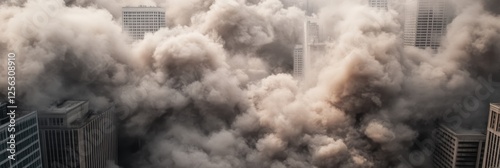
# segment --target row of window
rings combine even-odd
[[[140,11],[125,11],[122,13],[127,14],[147,14],[151,13],[156,14],[164,14],[164,12],[152,11],[146,11],[148,12]]]
[[[27,167],[25,168],[42,168],[41,159],[38,159],[35,161]]]
[[[27,165],[27,168],[36,168],[41,167],[41,161],[39,149],[39,145],[38,143],[34,143],[34,145],[30,146],[28,149],[21,152],[16,155],[16,161],[8,161],[0,165],[0,168],[7,168],[18,167],[23,168]],[[0,155],[3,158],[7,158],[8,154],[9,153],[4,153]],[[28,155],[30,156],[26,157],[24,157]]]
[[[150,28],[150,29],[154,28],[158,29],[162,27],[159,26],[126,26],[125,29],[137,29],[144,28],[142,29]]]
[[[83,133],[84,138],[88,144],[84,145],[85,151],[89,155],[85,155],[85,161],[86,167],[105,167],[107,160],[116,160],[116,153],[110,151],[116,151],[115,143],[116,133],[112,130],[106,131],[110,128],[102,128],[107,126],[108,122],[112,122],[110,113],[105,113],[93,120],[85,126]]]
[[[134,23],[125,23],[124,26],[125,28],[136,27],[140,28],[141,27],[145,27],[149,26],[161,28],[161,27],[165,27],[165,23],[151,23],[147,24],[149,23],[144,24]]]
[[[16,156],[17,164],[18,167],[23,167],[29,164],[35,160],[40,160],[40,148],[39,143],[35,143],[25,150],[21,152]]]
[[[63,125],[64,119],[62,118],[41,118],[39,119],[40,121],[40,125],[43,126],[63,126],[64,124]]]
[[[38,142],[38,134],[33,134],[32,136],[28,138],[21,141],[17,146],[18,146],[17,150],[19,151],[17,152],[24,150],[25,148],[29,148],[27,147],[35,142]],[[38,143],[35,144],[38,145]]]
[[[132,17],[126,17],[128,18],[124,18],[123,20],[128,21],[133,20],[131,21],[136,20],[163,20],[166,18],[164,17],[136,17],[130,18]]]
[[[129,29],[128,31],[132,33],[135,32],[143,33],[146,32],[154,32],[159,30],[157,29]]]
[[[35,135],[38,134],[38,129],[37,125],[32,125],[30,128],[22,130],[21,131],[17,130],[18,132],[16,134],[16,140],[20,140],[25,139],[27,137],[31,137],[31,135]],[[19,142],[21,141],[17,141]]]
[[[434,160],[433,158],[433,160],[435,164],[436,167],[437,165],[437,168],[451,168],[452,162],[453,164],[452,159],[454,157],[450,156],[447,156],[440,152],[437,151],[433,153]]]
[[[500,131],[500,123],[497,118],[499,118],[499,114],[494,111],[489,112],[491,113],[490,120],[490,124],[489,126],[490,128],[495,130],[496,131]]]
[[[33,125],[36,125],[37,123],[37,121],[35,117],[33,117],[24,121],[19,122],[18,125],[16,122],[16,129],[20,129],[20,130],[24,129]]]
[[[43,147],[45,152],[43,156],[50,160],[46,163],[50,167],[54,167],[63,165],[66,166],[72,166],[78,163],[78,130],[46,130],[42,132],[45,138],[43,142],[45,146]]]
[[[491,132],[488,132],[488,137],[487,141],[488,143],[488,147],[485,149],[488,150],[484,153],[486,154],[487,152],[487,155],[483,158],[487,160],[486,161],[485,167],[496,167],[500,166],[500,136],[498,136]]]
[[[165,22],[164,20],[152,21],[141,20],[139,21],[128,21],[126,20],[122,23],[142,23],[140,24],[136,24],[139,25],[144,25],[146,23],[155,23],[160,24],[160,23],[164,24]]]
[[[48,160],[47,165],[49,167],[63,166],[74,167],[83,162],[88,167],[104,167],[107,160],[115,160],[116,154],[112,151],[116,151],[116,147],[113,146],[116,141],[115,131],[105,132],[103,127],[106,126],[105,122],[112,119],[111,114],[105,113],[109,115],[102,114],[85,124],[82,130],[44,130],[42,134],[44,138],[44,158]],[[84,147],[82,152],[79,147]]]
[[[123,15],[124,18],[127,19],[131,17],[136,17],[134,18],[141,17],[149,17],[147,18],[156,17],[165,17],[165,15],[161,15],[152,14],[148,15]]]

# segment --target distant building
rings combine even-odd
[[[304,49],[303,45],[297,45],[294,47],[293,56],[293,76],[297,77],[301,77],[303,76],[304,62]]]
[[[310,69],[314,60],[313,55],[320,50],[317,49],[324,49],[325,45],[321,36],[320,28],[316,19],[309,16],[304,23],[303,40],[303,44],[295,46],[293,51],[294,65],[293,75],[298,78],[304,78],[307,73]]]
[[[112,107],[102,112],[94,113],[89,110],[89,105],[88,101],[66,101],[44,111],[40,115],[39,120],[44,168],[70,167],[73,168],[106,168],[108,162],[116,162],[117,158],[116,133],[114,129],[114,119],[113,114],[114,108]]]
[[[490,105],[490,112],[489,116],[487,132],[486,139],[486,144],[484,156],[484,163],[483,161],[484,168],[496,168],[500,167],[500,112],[500,103],[495,103]]]
[[[309,17],[308,17],[304,23],[304,43],[307,44],[319,43],[320,41],[320,30],[318,22],[315,18]]]
[[[372,7],[379,9],[388,10],[388,0],[368,0],[369,2],[369,6]]]
[[[14,136],[15,144],[15,161],[8,158],[11,154],[8,150],[10,147],[9,141],[10,141],[11,132],[9,132],[9,126],[10,122],[4,123],[0,126],[0,168],[42,168],[42,161],[41,157],[39,135],[38,129],[37,114],[35,111],[28,112],[22,111],[18,111],[16,108],[15,129],[15,138]]]
[[[122,19],[123,30],[127,32],[134,40],[140,40],[144,38],[145,33],[158,31],[161,28],[165,27],[165,12],[163,8],[155,7],[151,7],[142,6],[138,7],[122,7]]]
[[[425,48],[429,47],[433,49],[436,49],[440,47],[441,39],[446,33],[447,25],[452,21],[453,17],[453,10],[452,6],[448,0],[406,0],[405,9],[404,38],[404,44],[407,46],[414,46],[420,48]]]
[[[483,154],[485,147],[485,135],[479,131],[471,130],[464,130],[452,129],[449,127],[442,125],[437,129],[436,141],[437,143],[436,148],[433,154],[434,159],[433,160],[434,168],[482,168]]]

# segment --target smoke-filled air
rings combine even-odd
[[[55,101],[72,99],[89,100],[91,108],[98,110],[113,104],[117,106],[116,114],[119,119],[119,162],[109,167],[134,168],[370,168],[402,167],[415,161],[406,159],[418,147],[417,143],[433,129],[449,108],[475,92],[475,88],[489,82],[498,87],[500,69],[500,10],[495,0],[453,0],[455,16],[441,42],[441,46],[436,50],[403,46],[404,14],[404,1],[393,0],[395,5],[387,11],[369,7],[366,0],[311,0],[306,9],[303,1],[280,0],[46,0],[1,0],[0,8],[0,78],[7,78],[7,66],[4,62],[9,52],[16,52],[17,96],[20,102],[32,107],[48,107]],[[122,28],[122,6],[157,6],[165,9],[166,27],[154,33],[147,33],[143,40],[133,41]],[[323,52],[314,53],[315,60],[303,80],[293,77],[293,52],[295,45],[302,44],[305,17],[316,17],[323,37],[330,39]],[[479,114],[480,110],[461,122],[483,122],[485,114]],[[0,90],[4,93],[8,86],[6,82],[0,82]],[[494,93],[492,85],[480,91]]]

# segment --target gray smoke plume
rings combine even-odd
[[[398,157],[409,153],[417,140],[453,105],[472,93],[481,83],[475,79],[479,76],[498,75],[500,71],[500,20],[494,9],[485,8],[490,1],[456,2],[458,14],[449,27],[438,53],[428,50],[402,46],[402,9],[383,11],[370,8],[361,0],[312,1],[313,10],[325,34],[333,39],[325,52],[314,55],[315,60],[310,81],[299,81],[290,76],[292,60],[291,52],[294,45],[301,43],[302,28],[305,15],[303,8],[293,6],[299,1],[259,0],[153,0],[149,1],[51,0],[47,3],[34,0],[0,2],[0,58],[5,61],[8,52],[16,52],[18,97],[28,105],[43,107],[62,99],[89,99],[93,108],[99,109],[112,102],[121,107],[117,114],[120,118],[123,139],[140,139],[141,144],[136,151],[126,151],[120,162],[122,167],[152,168],[175,167],[181,168],[200,167],[226,168],[239,167],[305,168],[312,167],[397,167],[403,164]],[[121,6],[154,5],[165,8],[169,26],[153,34],[147,34],[144,40],[132,43],[120,26]],[[6,79],[6,64],[0,64],[1,79]],[[470,117],[485,118],[480,110]],[[0,81],[0,89],[6,90],[7,84]]]

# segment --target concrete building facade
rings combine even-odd
[[[368,0],[369,2],[369,6],[372,7],[379,9],[388,10],[388,0]]]
[[[414,46],[420,48],[428,48],[436,49],[440,47],[441,39],[446,33],[447,25],[452,22],[454,10],[452,6],[448,0],[407,0],[405,6],[404,40],[404,44],[407,46]]]
[[[453,129],[446,126],[442,125],[437,129],[436,136],[436,148],[433,154],[433,160],[434,168],[482,168],[483,155],[485,147],[485,142],[486,138],[485,134],[480,131],[474,130],[467,130]]]
[[[293,56],[293,76],[297,77],[301,77],[303,76],[304,60],[304,46],[302,45],[297,45],[294,47]]]
[[[484,168],[496,168],[500,167],[500,112],[500,103],[493,103],[495,104],[490,104],[490,109],[488,121],[488,125],[487,129],[485,150],[484,157],[484,163],[483,161]]]
[[[117,158],[116,133],[114,129],[114,124],[113,107],[101,112],[93,112],[89,111],[89,105],[88,101],[66,101],[44,111],[39,118],[42,149],[44,168],[68,167],[73,168],[106,168],[110,162],[116,162]]]
[[[122,20],[123,30],[127,32],[134,40],[139,40],[144,39],[145,33],[149,33],[158,31],[161,28],[165,27],[166,23],[165,22],[165,12],[163,8],[155,7],[151,7],[142,6],[138,7],[122,7]]]

